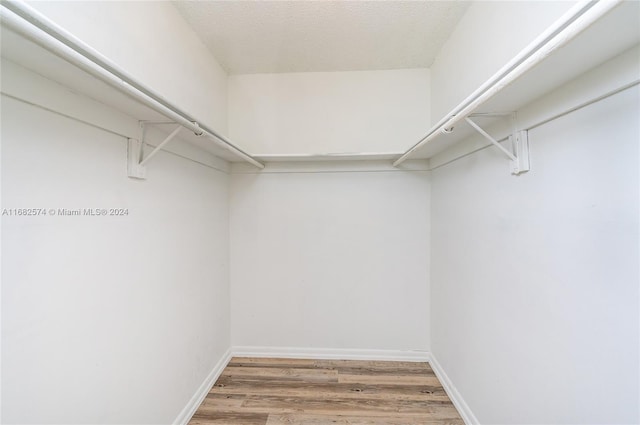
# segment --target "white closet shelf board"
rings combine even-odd
[[[171,120],[136,100],[27,39],[3,26],[0,33],[1,45],[1,56],[11,61],[65,87],[72,92],[85,96],[115,109],[139,121],[154,121],[167,122]],[[232,153],[223,148],[216,145],[205,137],[200,137],[184,128],[176,139],[192,144],[203,150],[230,162],[243,160]],[[177,124],[158,126],[158,133],[168,135],[175,128]],[[0,87],[1,92],[7,94],[8,89]],[[138,139],[138,134],[130,134],[131,138]]]
[[[364,153],[335,153],[313,154],[261,154],[253,155],[256,159],[262,162],[294,162],[337,161],[359,161],[392,160],[403,153],[386,153],[366,152]]]
[[[515,112],[588,71],[628,50],[640,42],[640,26],[638,22],[640,15],[640,1],[624,1],[588,28],[566,44],[548,56],[540,63],[477,108],[473,113]],[[463,120],[455,124],[453,132],[439,135],[415,151],[409,158],[416,159],[427,159],[476,134],[478,134]],[[491,125],[502,118],[478,118],[483,127]]]

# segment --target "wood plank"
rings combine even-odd
[[[423,416],[438,419],[444,419],[455,418],[458,414],[450,401],[441,401],[437,400],[425,401],[388,400],[366,399],[347,399],[343,398],[323,399],[311,397],[246,396],[238,406],[237,399],[229,399],[230,396],[209,393],[197,411],[202,415],[217,412],[240,413],[266,413],[273,414],[304,413],[340,415],[383,416],[394,415],[398,417],[418,417]]]
[[[440,384],[436,376],[400,375],[395,375],[353,374],[346,374],[340,373],[338,377],[338,383],[365,384],[386,384],[409,385],[422,385],[439,386]]]
[[[429,364],[425,362],[408,362],[374,361],[336,360],[287,359],[279,358],[251,358],[233,357],[228,366],[248,368],[295,368],[326,369],[353,374],[366,374],[370,373],[383,374],[397,374],[401,375],[412,374],[426,374],[435,376]]]
[[[266,425],[268,418],[268,414],[262,413],[249,413],[223,412],[218,411],[216,412],[197,412],[193,417],[189,423],[189,425],[199,425],[222,424],[247,425]]]
[[[200,408],[202,408],[206,406],[210,407],[214,407],[222,411],[240,411],[243,403],[246,399],[246,395],[236,394],[213,394],[209,393],[204,399],[196,413],[200,412]]]
[[[229,366],[256,367],[299,367],[306,367],[313,368],[317,361],[313,359],[302,359],[280,358],[260,358],[238,357],[234,357],[229,361]]]
[[[398,371],[407,370],[416,371],[433,371],[427,362],[388,361],[369,361],[347,360],[317,360],[315,363],[323,367],[348,368],[371,369],[377,371],[393,370]]]
[[[295,381],[314,382],[338,382],[338,372],[335,370],[320,369],[286,368],[272,368],[258,367],[246,368],[233,366],[229,365],[223,372],[222,377],[241,377],[259,380]]]
[[[408,416],[420,416],[428,414],[436,418],[450,418],[458,414],[450,402],[432,401],[361,399],[335,398],[330,400],[312,397],[289,397],[267,396],[256,396],[248,395],[242,405],[243,411],[277,413],[308,413],[342,415],[382,416],[392,414],[399,417]]]
[[[255,395],[274,395],[292,397],[301,396],[308,397],[313,396],[319,398],[333,398],[337,397],[358,399],[364,398],[398,400],[449,400],[443,388],[436,382],[432,385],[408,385],[396,384],[392,385],[384,384],[321,383],[265,381],[245,380],[241,378],[221,377],[212,388],[210,393],[222,394]]]
[[[400,418],[393,416],[359,416],[325,415],[293,414],[273,415],[268,416],[267,425],[288,425],[292,424],[303,425],[325,425],[329,424],[340,425],[439,425],[464,425],[463,419],[433,419],[417,417]]]

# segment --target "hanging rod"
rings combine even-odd
[[[398,166],[407,159],[417,150],[428,143],[443,132],[448,133],[453,125],[469,116],[473,111],[530,69],[542,61],[553,52],[564,45],[620,3],[622,0],[603,0],[599,1],[589,0],[583,0],[570,9],[519,53],[445,116],[426,134],[412,147],[392,164]]]
[[[259,168],[265,168],[263,164],[236,146],[228,139],[214,130],[192,119],[188,114],[171,103],[148,87],[137,81],[130,75],[100,53],[22,1],[10,0],[1,1],[0,17],[2,24],[81,69],[131,97],[198,135],[206,136],[220,147],[227,150],[247,162]]]
[[[586,107],[615,95],[636,86],[640,86],[640,77],[632,81],[605,93],[566,109],[528,125],[523,131],[527,132],[534,129]],[[462,154],[435,166],[428,171],[432,171],[452,163],[458,160],[483,150],[493,145],[492,143]],[[499,143],[509,140],[509,136],[507,136],[495,141]]]

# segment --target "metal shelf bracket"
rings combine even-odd
[[[139,140],[132,139],[128,139],[127,162],[127,171],[129,177],[139,179],[146,179],[146,168],[145,164],[163,148],[168,143],[177,136],[177,135],[183,127],[179,125],[159,144],[151,151],[148,155],[144,156],[144,151],[146,130],[146,126],[154,124],[169,124],[166,122],[148,122],[142,121],[139,123],[140,127],[140,136]]]
[[[511,162],[511,173],[515,175],[521,174],[530,170],[529,146],[528,135],[528,130],[521,130],[511,135],[510,139],[516,158],[515,160]]]
[[[505,154],[511,162],[511,173],[515,175],[521,174],[530,170],[528,132],[527,130],[517,131],[516,113],[488,113],[486,114],[475,114],[465,117],[465,121],[474,129]],[[474,116],[511,116],[512,132],[509,138],[513,152],[511,152],[500,144],[497,140],[490,135],[471,119]]]

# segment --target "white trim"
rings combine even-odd
[[[220,360],[213,368],[204,381],[199,387],[182,411],[179,414],[173,422],[174,425],[186,425],[195,413],[202,402],[215,382],[219,377],[231,359],[232,355],[232,349],[230,348],[225,353]]]
[[[296,358],[317,359],[361,360],[396,361],[428,362],[430,358],[429,352],[416,350],[409,351],[397,350],[343,349],[311,348],[285,347],[236,346],[232,348],[233,356],[252,357]]]
[[[315,162],[320,161],[339,161],[344,160],[348,161],[359,160],[390,160],[402,155],[403,152],[398,153],[386,152],[353,152],[349,153],[328,153],[306,154],[302,153],[296,154],[262,154],[254,155],[254,157],[266,162],[285,162],[292,161],[296,162],[309,161]]]
[[[429,171],[430,168],[428,160],[413,160],[407,161],[399,168],[392,166],[390,161],[382,160],[342,160],[304,161],[274,162],[272,161],[266,161],[265,169],[259,170],[248,164],[235,162],[231,164],[231,174],[259,174],[282,173],[319,173],[330,172],[334,173],[351,172],[400,172]]]
[[[461,416],[466,425],[479,425],[480,423],[471,410],[446,373],[432,353],[429,353],[429,362],[438,379]]]

